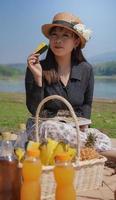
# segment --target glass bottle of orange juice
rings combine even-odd
[[[71,162],[70,159],[69,155],[68,155],[65,153],[58,155],[55,157],[55,161],[54,176],[56,181],[57,187],[56,185],[55,199],[58,200],[76,200],[76,192],[74,188],[74,179],[75,171]]]
[[[27,155],[23,163],[22,172],[23,181],[21,189],[21,200],[40,200],[41,193],[40,188],[40,179],[42,167],[41,162],[39,158],[39,154],[40,154],[39,150],[28,150],[27,153]]]

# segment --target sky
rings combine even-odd
[[[91,39],[83,50],[85,57],[92,57],[102,53],[116,51],[116,10],[115,12],[116,6],[116,0],[56,0],[0,0],[0,64],[19,63],[26,63],[27,58],[33,51],[37,47],[39,43],[43,42],[43,41],[48,43],[48,40],[43,35],[41,31],[41,26],[47,23],[51,23],[54,15],[59,12],[70,12],[75,15],[79,17],[83,21],[87,28],[91,28],[93,32],[92,38]]]

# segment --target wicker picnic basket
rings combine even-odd
[[[39,132],[38,134],[39,121],[41,120],[40,115],[41,110],[42,108],[45,103],[51,100],[59,100],[63,102],[67,107],[68,108],[73,119],[75,123],[77,134],[77,156],[76,161],[73,165],[75,169],[75,176],[74,185],[77,192],[80,191],[84,191],[88,190],[97,189],[101,186],[103,178],[104,162],[105,164],[106,159],[107,158],[103,157],[95,159],[83,161],[80,161],[80,135],[79,124],[77,116],[75,114],[73,109],[71,105],[67,100],[60,96],[56,95],[52,95],[45,98],[41,101],[37,109],[35,120],[36,128],[36,140],[39,141]],[[54,166],[44,166],[42,170],[41,183],[41,199],[44,200],[54,200],[54,197],[56,185],[54,178],[53,171]]]

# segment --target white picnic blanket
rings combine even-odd
[[[61,141],[69,143],[72,147],[75,147],[77,143],[77,135],[76,128],[69,123],[54,121],[49,119],[46,121],[44,121],[40,124],[38,132],[39,134],[40,141],[47,140],[48,137],[57,141]],[[90,133],[93,134],[96,138],[95,145],[95,149],[98,151],[102,151],[111,150],[111,141],[109,137],[105,134],[99,131],[98,129],[94,128],[88,128],[84,130],[86,131],[80,131],[80,136],[81,146],[84,146],[86,142],[88,134]],[[31,121],[29,122],[28,120],[27,127],[27,133],[29,137],[30,138],[34,140],[35,138],[34,134],[33,134],[35,131],[35,124]]]

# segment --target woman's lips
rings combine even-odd
[[[63,49],[63,47],[59,46],[54,46],[55,49]]]

